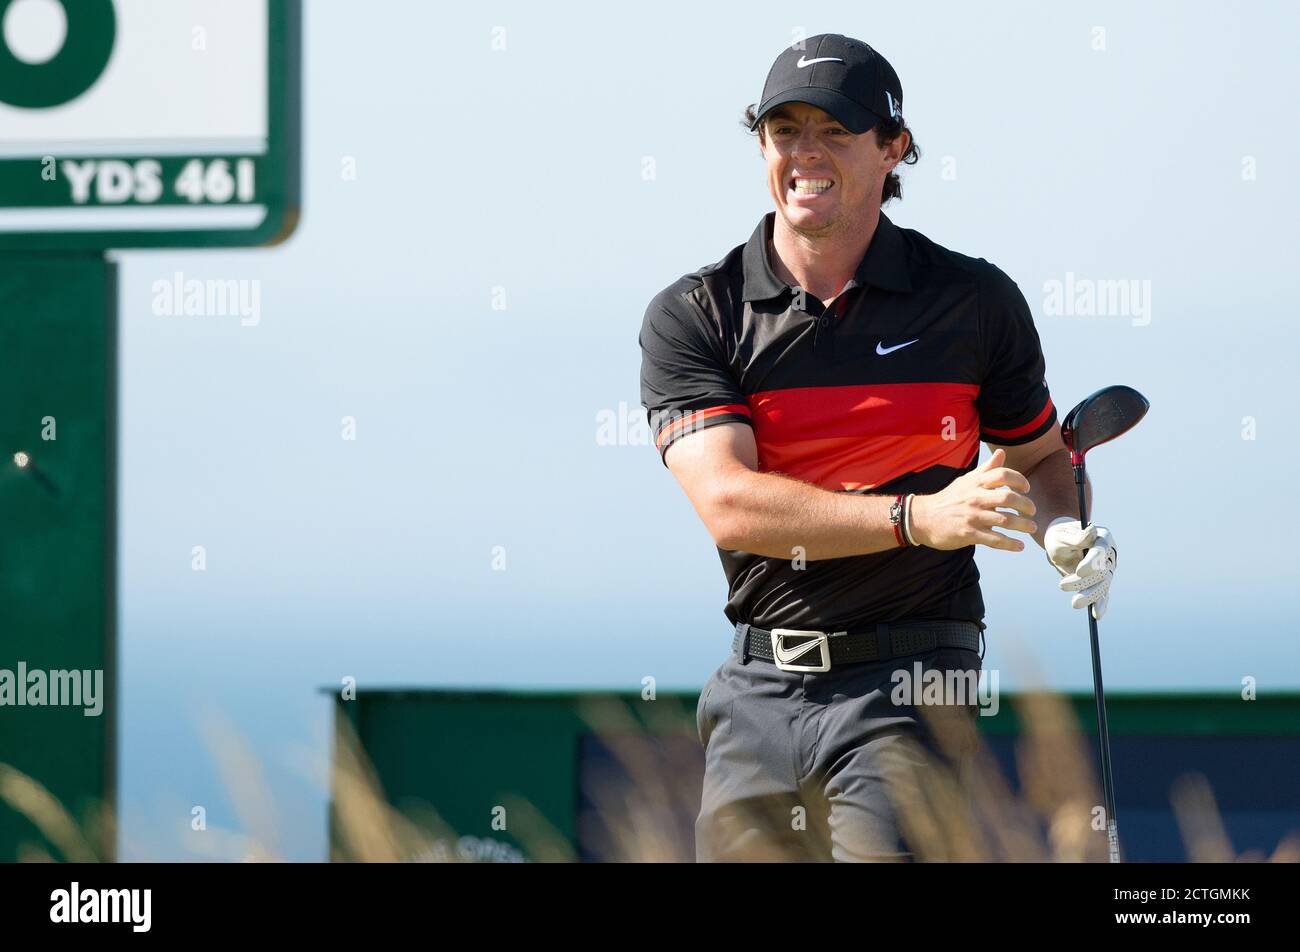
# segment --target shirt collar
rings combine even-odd
[[[882,212],[870,244],[856,270],[850,286],[871,286],[893,291],[911,291],[911,284],[905,242],[899,229]],[[743,301],[754,301],[774,298],[791,287],[776,276],[772,270],[767,251],[774,224],[775,212],[769,212],[761,220],[742,251],[743,285]]]

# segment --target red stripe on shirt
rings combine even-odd
[[[1033,431],[1042,425],[1049,417],[1053,409],[1052,401],[1049,397],[1042,411],[1031,421],[1021,426],[1012,429],[1002,430],[986,427],[982,428],[982,435],[1009,439],[1020,437]]]
[[[868,490],[907,474],[938,465],[964,469],[978,452],[979,428],[975,399],[980,389],[974,384],[912,383],[786,389],[760,392],[749,396],[761,471],[779,472],[830,490]]]
[[[743,404],[733,404],[692,411],[662,428],[656,438],[656,447],[662,449],[663,445],[680,430],[712,417],[723,414],[739,414],[750,417],[750,408]]]

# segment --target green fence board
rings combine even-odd
[[[83,826],[93,823],[100,805],[113,803],[116,717],[115,678],[116,266],[97,253],[48,255],[0,254],[0,640],[0,671],[71,671],[102,671],[103,709],[99,716],[86,716],[85,706],[0,705],[0,761],[40,782]],[[16,858],[20,844],[33,844],[57,857],[64,856],[12,808],[0,803],[0,861]],[[92,835],[98,855],[111,856],[112,844]],[[30,464],[21,468],[15,461],[15,453],[26,453]]]

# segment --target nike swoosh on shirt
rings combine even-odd
[[[829,57],[823,57],[811,59],[806,59],[802,55],[795,65],[799,68],[805,68],[814,64],[824,62],[844,62],[841,58]]]
[[[903,343],[885,348],[882,341],[877,344],[876,351],[877,354],[883,356],[914,343],[918,342],[920,338]]]

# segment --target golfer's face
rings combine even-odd
[[[878,198],[888,168],[884,151],[877,146],[873,131],[855,136],[823,110],[807,104],[795,103],[775,109],[766,119],[766,141],[759,144],[767,165],[768,184],[778,210],[795,231],[813,234],[832,232],[838,225],[864,214]]]

